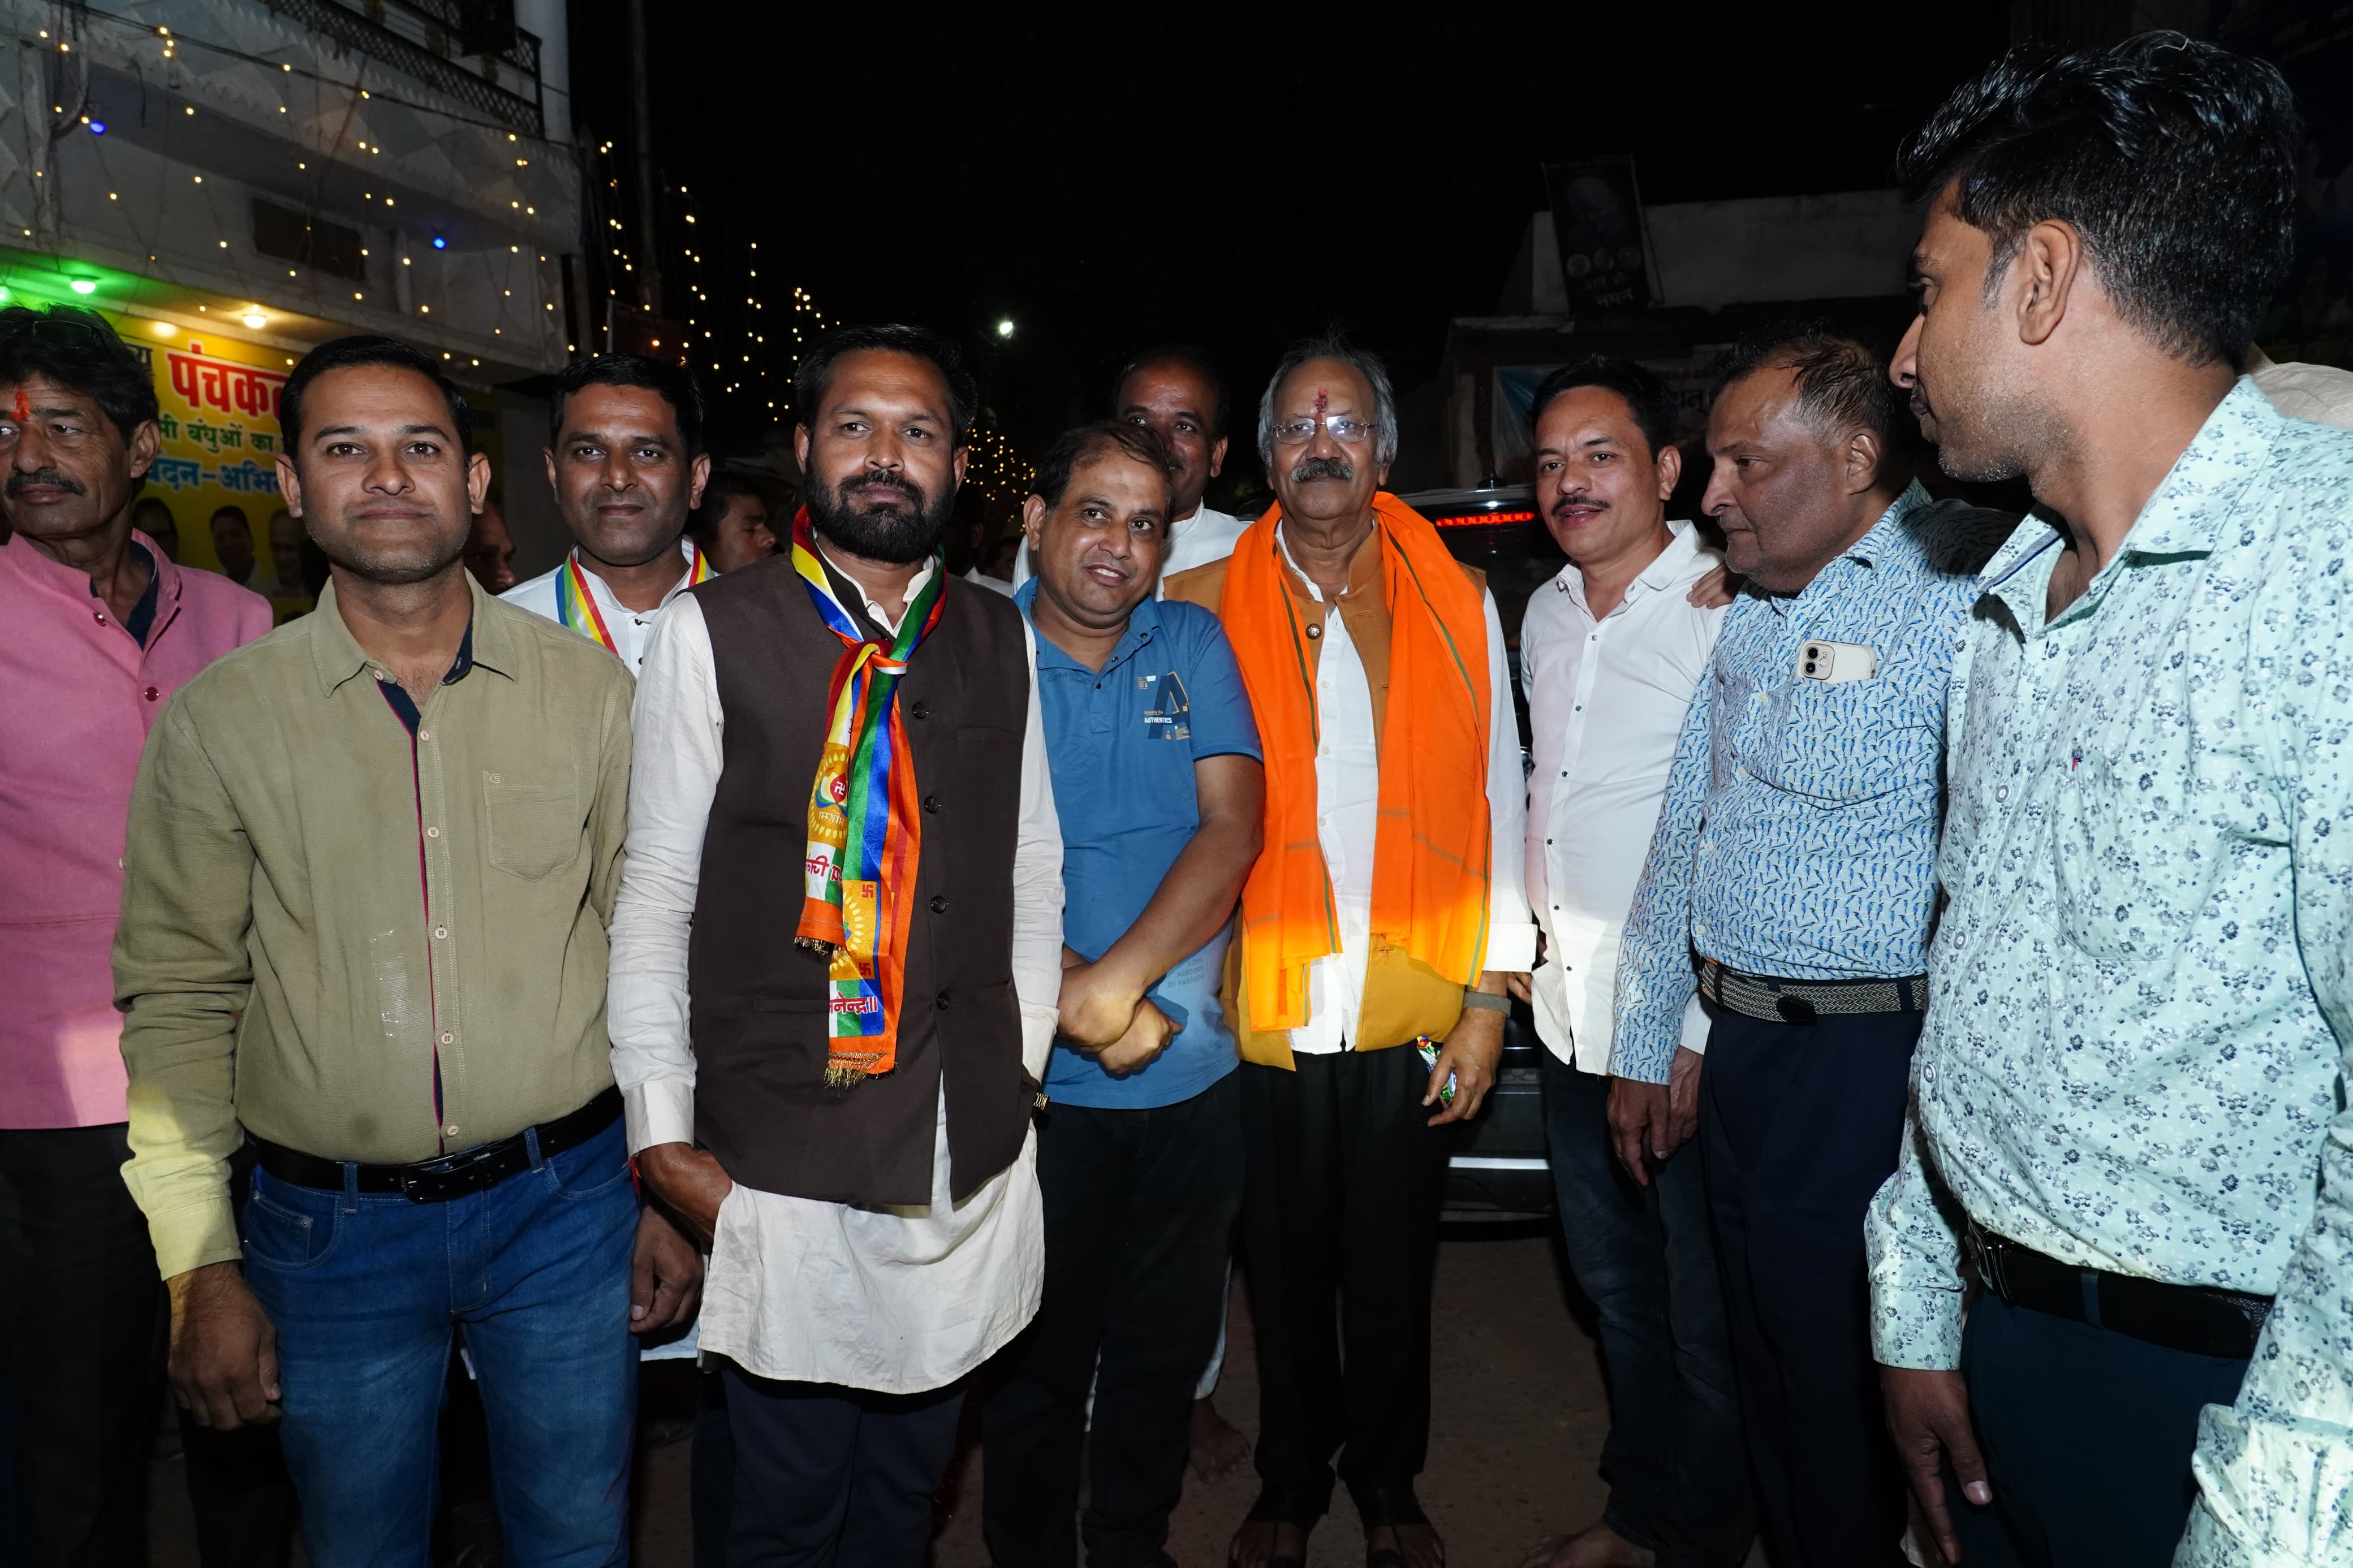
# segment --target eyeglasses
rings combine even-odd
[[[1370,443],[1376,437],[1376,426],[1372,422],[1352,416],[1344,416],[1320,418],[1303,418],[1274,424],[1271,437],[1275,445],[1285,447],[1303,446],[1312,441],[1319,425],[1338,443],[1350,446],[1361,446]]]

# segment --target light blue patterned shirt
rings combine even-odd
[[[1953,1217],[1937,1201],[1941,1187],[1980,1226],[2052,1257],[2117,1273],[2278,1296],[2235,1406],[2204,1411],[2195,1461],[2202,1493],[2177,1564],[2353,1562],[2353,1119],[2339,1100],[2346,1042],[2353,1037],[2353,602],[2345,568],[2353,525],[2353,435],[2281,416],[2242,379],[2205,424],[2084,595],[2046,624],[2046,590],[2061,542],[2050,524],[2030,516],[1995,558],[1955,673],[1943,881],[1951,895],[1932,952],[1931,1005],[1915,1064],[1915,1119],[1899,1166],[1868,1215],[1876,1357],[1891,1366],[1957,1366],[1964,1303]]]
[[[1696,986],[1693,950],[1745,973],[1801,979],[1894,977],[1922,973],[1935,900],[1943,721],[1948,670],[1976,582],[1969,545],[1988,514],[1931,499],[1915,483],[1861,540],[1791,597],[1746,590],[1728,612],[1710,664],[1685,717],[1666,797],[1620,946],[1610,1073],[1666,1083],[1685,1007]],[[1834,683],[1799,676],[1800,652],[1812,639],[1864,646],[1877,654],[1871,679]]]

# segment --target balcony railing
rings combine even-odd
[[[265,0],[270,8],[338,42],[390,66],[464,103],[497,123],[537,137],[545,134],[540,89],[541,39],[517,27],[512,44],[498,54],[477,57],[491,74],[486,75],[450,57],[459,25],[459,8],[454,0],[406,0],[388,5],[377,0],[362,12],[332,0]],[[423,40],[406,36],[415,30]]]

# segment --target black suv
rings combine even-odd
[[[1445,1198],[1446,1217],[1453,1220],[1516,1218],[1551,1214],[1556,1205],[1548,1163],[1539,1068],[1540,1044],[1528,1006],[1515,1001],[1509,1015],[1498,1081],[1474,1121],[1446,1130],[1452,1142]],[[1505,631],[1525,771],[1527,764],[1525,698],[1520,684],[1517,647],[1519,628],[1529,596],[1566,563],[1536,513],[1532,489],[1520,486],[1419,492],[1399,498],[1435,524],[1456,559],[1484,571]]]

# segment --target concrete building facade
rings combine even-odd
[[[0,0],[0,31],[15,58],[0,68],[0,286],[10,303],[72,302],[101,310],[150,358],[166,419],[165,458],[150,488],[172,503],[192,563],[213,564],[202,511],[234,505],[250,515],[259,544],[275,507],[275,388],[304,349],[348,332],[383,332],[439,355],[476,405],[475,437],[501,470],[519,537],[554,526],[543,483],[514,483],[537,468],[543,404],[509,389],[560,369],[579,335],[566,286],[580,249],[580,167],[573,143],[563,0],[118,0],[105,11],[48,0]]]

